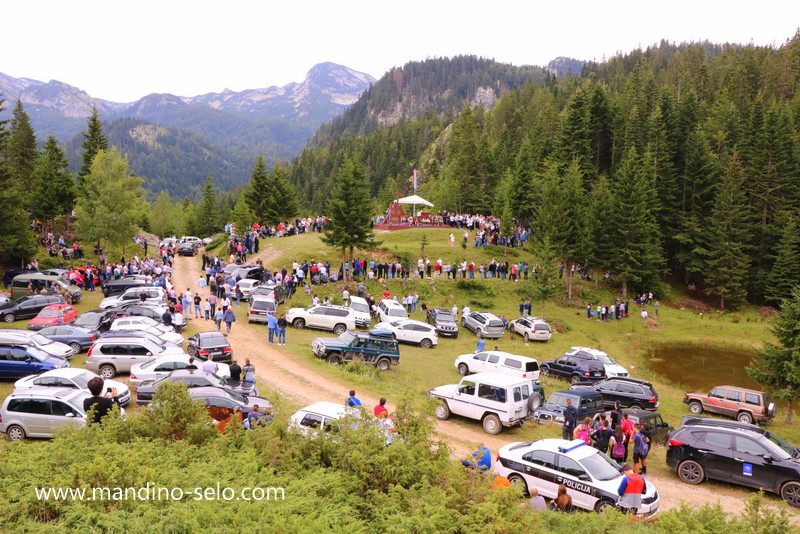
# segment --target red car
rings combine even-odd
[[[71,305],[63,303],[49,305],[42,309],[37,316],[28,323],[27,328],[31,330],[40,330],[46,327],[61,324],[69,324],[73,322],[77,319],[78,314],[75,308]]]

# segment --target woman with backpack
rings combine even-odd
[[[609,446],[611,454],[611,458],[619,464],[623,465],[626,451],[626,438],[622,427],[618,426],[614,434],[609,441]]]

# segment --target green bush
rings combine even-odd
[[[496,296],[495,289],[491,286],[476,279],[463,279],[463,278],[456,281],[455,285],[457,289],[463,290],[472,293],[480,294],[488,297],[492,297]]]

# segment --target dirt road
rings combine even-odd
[[[283,351],[289,349],[268,343],[264,326],[237,321],[228,337],[240,364],[248,357],[256,367],[257,378],[268,388],[299,404],[304,405],[319,401],[343,402],[349,389],[349,385],[319,374],[312,368],[298,363],[287,357]],[[744,509],[744,502],[739,497],[726,495],[711,486],[690,487],[682,483],[674,476],[668,477],[652,474],[647,477],[657,486],[661,499],[661,508],[665,510],[678,507],[683,501],[695,508],[699,505],[719,503],[725,511],[731,514],[740,514]],[[485,434],[479,426],[473,431],[447,421],[438,421],[436,427],[439,434],[449,443],[457,457],[466,457],[476,444],[483,442],[495,453],[508,442],[504,437]],[[176,257],[172,277],[176,289],[180,290],[189,287],[197,292],[196,283],[201,273],[200,264],[197,258]],[[279,255],[272,246],[266,246],[259,254],[249,257],[250,262],[259,259],[268,263]],[[367,407],[378,404],[378,398],[359,391],[359,397]],[[215,329],[214,322],[199,320],[201,331]],[[793,522],[800,522],[800,516],[792,514]]]

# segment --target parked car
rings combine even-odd
[[[318,305],[305,308],[290,308],[286,314],[286,318],[289,324],[292,324],[295,328],[300,329],[307,327],[326,330],[330,330],[339,335],[348,330],[354,330],[356,329],[354,312],[348,307],[328,305],[330,306]]]
[[[502,338],[504,334],[504,330],[502,321],[492,313],[479,311],[475,311],[461,318],[461,325],[476,334],[480,338]]]
[[[78,315],[77,310],[71,305],[63,303],[49,305],[42,309],[37,316],[32,319],[27,325],[27,329],[32,330],[40,330],[49,326],[61,324],[69,324],[75,321]]]
[[[370,307],[366,299],[362,297],[350,296],[350,303],[346,306],[353,310],[353,311],[357,328],[369,328],[371,323],[371,312]]]
[[[76,353],[71,346],[53,340],[38,333],[25,330],[3,329],[0,332],[0,344],[7,346],[22,346],[26,347],[31,346],[38,348],[46,353],[60,358],[69,359]]]
[[[712,389],[708,394],[696,393],[686,393],[683,400],[693,414],[698,415],[705,411],[735,418],[742,423],[763,422],[769,422],[773,420],[776,414],[776,407],[768,393],[734,386],[719,386]]]
[[[255,279],[242,279],[236,283],[239,287],[242,292],[244,299],[249,299],[252,292],[256,288],[263,283],[259,280]]]
[[[347,331],[335,338],[315,338],[311,346],[312,352],[319,358],[326,359],[331,365],[338,365],[343,362],[360,361],[368,365],[373,365],[382,371],[386,371],[399,363],[399,350],[397,341],[392,338],[391,333],[383,331],[373,330],[367,333]]]
[[[13,269],[5,272],[3,278],[3,283],[5,287],[10,287],[12,282],[15,277],[21,274],[26,274],[39,272],[32,269],[26,269],[22,268],[20,269]]]
[[[84,312],[80,314],[72,326],[81,327],[90,330],[94,330],[102,332],[107,331],[114,319],[113,315],[114,309],[110,310],[93,310]]]
[[[132,316],[130,317],[120,317],[113,322],[109,330],[111,332],[138,331],[148,332],[161,339],[181,346],[184,341],[183,335],[176,332],[173,328],[151,318],[139,316]]]
[[[260,265],[254,264],[249,264],[247,265],[239,265],[236,269],[231,272],[231,277],[235,280],[243,281],[246,280],[252,280],[257,281],[260,283],[263,279],[264,268]]]
[[[21,440],[27,437],[38,438],[52,438],[62,428],[69,426],[82,427],[86,422],[86,414],[83,408],[83,400],[92,396],[84,390],[35,387],[12,392],[4,401],[0,410],[0,432],[4,432],[9,440],[14,441]]]
[[[26,388],[41,387],[84,390],[88,392],[88,381],[99,376],[85,369],[75,368],[61,368],[44,372],[40,374],[26,376],[15,382],[14,389],[18,390]],[[131,398],[130,391],[127,385],[121,382],[110,380],[104,380],[104,386],[108,388],[116,388],[118,395],[120,404],[124,406],[128,404]]]
[[[144,362],[132,365],[130,370],[129,383],[131,387],[139,387],[143,382],[150,381],[154,381],[161,377],[165,376],[176,370],[186,369],[190,365],[190,361],[193,357],[186,354],[176,354],[168,356],[162,356],[155,358],[151,358]],[[229,367],[226,363],[217,362],[217,375],[226,379],[230,378],[230,372]],[[194,365],[199,368],[202,366],[202,361],[195,360]]]
[[[277,303],[271,298],[259,295],[255,295],[249,300],[248,307],[248,322],[254,322],[267,323],[269,315],[271,314],[277,318]]]
[[[166,305],[159,304],[152,302],[140,302],[132,301],[121,305],[108,309],[109,312],[113,312],[116,316],[132,316],[147,317],[161,323],[163,314],[168,310]]]
[[[382,299],[376,306],[375,314],[378,321],[381,322],[389,322],[408,318],[408,314],[405,308],[401,304],[394,300],[390,299]]]
[[[66,303],[65,299],[59,295],[34,294],[18,298],[15,300],[0,305],[0,316],[5,322],[10,323],[20,319],[26,319],[35,317],[44,308],[52,304]]]
[[[435,327],[440,336],[452,337],[457,340],[459,331],[457,323],[450,310],[445,308],[438,307],[434,308],[429,308],[426,314],[426,322]]]
[[[563,355],[586,360],[595,360],[601,363],[605,371],[605,375],[609,377],[625,377],[629,376],[628,370],[619,364],[605,352],[595,349],[584,347],[572,347]]]
[[[607,378],[605,367],[601,362],[593,358],[585,358],[580,354],[571,355],[567,354],[556,359],[542,362],[540,366],[541,374],[545,376],[551,376],[569,381],[575,383],[582,381],[597,381]]]
[[[260,410],[271,410],[272,408],[270,401],[263,397],[251,396],[245,396],[225,388],[209,387],[195,387],[188,390],[190,397],[205,404],[211,417],[217,421],[224,421],[228,419],[238,410],[246,418],[252,410],[254,405],[258,405]]]
[[[181,243],[190,243],[194,244],[199,247],[203,244],[203,240],[197,237],[193,236],[182,236],[179,241]]]
[[[321,401],[305,407],[299,410],[292,415],[289,420],[289,430],[295,429],[304,435],[309,436],[314,429],[322,429],[326,432],[335,432],[342,420],[347,420],[351,421],[353,425],[358,425],[361,419],[361,411],[356,408],[336,403]]]
[[[461,383],[439,386],[431,389],[428,397],[441,399],[435,410],[436,417],[444,421],[454,414],[481,421],[485,432],[498,435],[504,427],[519,426],[532,415],[544,395],[544,389],[534,384],[529,380],[498,373],[480,373],[462,378]]]
[[[680,479],[687,484],[698,485],[708,478],[757,489],[762,489],[779,495],[792,506],[800,508],[800,451],[782,439],[767,431],[747,423],[693,417],[684,419],[680,428],[669,434],[666,462],[669,467],[676,471]]]
[[[49,354],[35,347],[31,346],[26,347],[9,345],[0,345],[0,379],[18,379],[22,377],[47,371],[60,368],[69,367],[69,363],[66,359],[57,357]]]
[[[577,409],[577,420],[580,421],[587,417],[592,417],[597,414],[601,413],[605,410],[601,394],[592,390],[563,390],[552,393],[545,403],[538,407],[533,415],[537,421],[541,424],[554,422],[560,424],[564,423],[564,411],[567,405],[565,401],[570,400],[572,405]]]
[[[150,381],[144,381],[137,387],[136,396],[136,400],[137,404],[147,404],[151,402],[157,390],[163,383],[170,382],[178,382],[184,384],[189,388],[202,387],[215,387],[227,389],[246,396],[258,396],[258,390],[255,383],[249,383],[245,385],[241,382],[235,384],[228,382],[225,378],[199,370],[181,369],[183,370],[176,370]]]
[[[139,278],[129,277],[107,281],[103,287],[103,292],[105,297],[108,297],[122,294],[129,289],[135,287],[143,287],[148,285],[148,281]]]
[[[128,336],[118,337],[101,337],[89,349],[85,364],[86,369],[97,373],[105,379],[112,378],[121,372],[129,372],[132,365],[149,360],[153,357],[184,354],[181,348],[163,344],[159,345],[151,340],[140,337]]]
[[[273,281],[270,281],[256,287],[251,293],[250,298],[254,298],[257,296],[263,296],[273,299],[277,304],[281,304],[285,302],[288,296],[288,292],[287,288]]]
[[[538,362],[534,359],[501,351],[483,351],[478,353],[469,353],[458,356],[455,361],[455,365],[461,375],[466,376],[473,373],[492,372],[498,372],[515,376],[521,378],[527,378],[537,384],[540,382],[540,374]]]
[[[52,275],[47,275],[37,272],[17,275],[12,281],[11,286],[11,298],[19,298],[29,294],[31,286],[41,294],[55,294],[56,290],[69,293],[73,302],[77,303],[82,298],[82,290],[68,279],[60,276]]]
[[[423,322],[410,319],[401,319],[393,322],[379,322],[374,329],[391,332],[397,341],[418,345],[423,348],[431,348],[438,345],[438,334],[435,328]]]
[[[603,453],[588,445],[583,440],[543,439],[537,441],[517,442],[506,445],[500,449],[495,466],[497,472],[523,491],[526,497],[532,488],[536,488],[541,496],[549,499],[557,497],[559,485],[567,486],[567,493],[571,498],[573,507],[600,513],[607,509],[619,506],[618,488],[624,476],[619,465]],[[646,479],[640,507],[635,511],[636,515],[647,517],[655,515],[659,508],[659,495],[653,483]]]
[[[181,348],[183,344],[178,344],[168,341],[153,333],[141,330],[110,330],[101,334],[99,340],[122,339],[139,338],[144,340],[148,340],[157,345],[162,345],[173,348]]]
[[[99,308],[104,309],[112,308],[128,302],[133,302],[137,303],[148,302],[158,304],[165,304],[167,301],[167,294],[165,288],[158,286],[145,286],[141,287],[133,287],[128,289],[123,293],[119,295],[104,298],[100,303]],[[143,293],[145,297],[143,301],[141,297]]]
[[[231,363],[233,356],[233,351],[227,339],[226,335],[221,332],[212,330],[198,333],[188,339],[187,348],[187,353],[202,360],[207,360],[210,354],[213,358],[213,361],[218,362]]]
[[[601,393],[605,407],[614,407],[617,402],[623,408],[634,408],[650,410],[656,410],[659,405],[658,395],[651,383],[643,380],[626,377],[612,377],[596,382],[578,382],[571,385],[569,389],[592,389]]]
[[[63,325],[51,326],[43,329],[38,333],[47,338],[70,346],[73,350],[75,355],[89,348],[99,336],[99,331],[95,330],[91,330],[74,325]]]
[[[521,335],[526,342],[533,340],[536,341],[547,341],[551,339],[552,335],[552,331],[548,323],[537,317],[520,317],[520,318],[510,321],[507,328],[512,334]]]

